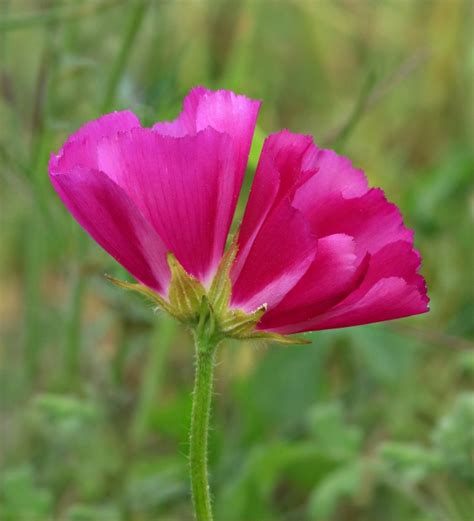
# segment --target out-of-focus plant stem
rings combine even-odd
[[[37,374],[39,362],[39,353],[41,346],[41,326],[39,316],[39,310],[41,306],[40,284],[39,283],[44,263],[44,249],[41,238],[41,229],[38,223],[35,223],[27,229],[25,244],[25,276],[24,293],[25,319],[25,349],[26,367],[29,380],[33,381]]]
[[[165,361],[166,357],[175,337],[176,329],[176,322],[169,317],[163,316],[156,324],[152,338],[152,344],[137,407],[132,429],[133,438],[136,442],[140,442],[146,434],[152,410],[156,402],[156,398],[162,385],[164,375]]]
[[[44,9],[40,9],[27,13],[17,14],[7,16],[0,18],[0,31],[4,31],[33,28],[46,23],[55,22],[75,21],[79,17],[83,17],[99,13],[99,12],[118,5],[123,2],[120,0],[106,0],[102,2],[89,2],[83,5],[77,5],[77,3],[70,5],[59,5]]]
[[[55,36],[57,27],[51,23],[44,28],[44,45],[36,82],[31,120],[32,140],[32,146],[29,170],[32,174],[32,182],[35,187],[37,196],[36,209],[44,208],[46,195],[44,188],[45,184],[43,172],[43,166],[46,162],[46,147],[47,127],[46,123],[50,106],[50,98],[53,92],[56,67],[57,63],[56,42]],[[25,329],[26,333],[25,346],[29,379],[33,382],[38,372],[40,353],[44,340],[40,332],[41,289],[41,283],[45,253],[45,244],[42,238],[42,227],[45,223],[38,219],[28,228],[26,241],[25,282],[24,292],[25,298]],[[41,214],[37,210],[38,218]]]
[[[138,0],[132,3],[128,18],[128,22],[120,50],[112,67],[107,83],[104,94],[101,108],[101,112],[106,112],[110,111],[114,100],[118,84],[121,78],[134,42],[143,21],[149,5],[149,0]]]
[[[340,129],[339,133],[335,138],[332,144],[336,149],[343,146],[345,142],[350,135],[352,131],[356,126],[361,118],[366,108],[367,102],[374,87],[376,79],[375,75],[372,70],[365,79],[363,87],[355,104],[354,108],[344,126]]]
[[[322,140],[325,146],[331,146],[337,149],[341,149],[358,124],[365,112],[378,102],[397,85],[417,69],[422,64],[429,58],[429,52],[425,49],[420,49],[401,64],[399,68],[390,75],[380,81],[376,82],[377,78],[373,70],[369,71],[356,101],[353,109],[348,115],[343,124],[332,130]]]
[[[84,296],[86,289],[86,280],[82,271],[83,261],[87,247],[86,237],[79,230],[75,229],[75,234],[77,242],[77,258],[74,264],[72,276],[70,282],[70,292],[68,310],[66,321],[64,360],[64,373],[67,385],[76,384],[79,374],[80,356],[81,352],[82,336],[81,326],[83,313]]]

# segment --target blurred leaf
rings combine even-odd
[[[355,461],[334,471],[327,476],[322,482],[318,484],[310,498],[309,503],[309,514],[314,521],[329,519],[334,516],[338,506],[343,499],[355,495],[361,486],[366,470],[365,465],[358,461]]]
[[[284,431],[293,422],[303,423],[304,419],[301,413],[314,403],[324,384],[323,365],[326,357],[329,340],[334,336],[330,334],[320,333],[314,337],[313,345],[280,347],[272,344],[251,377],[242,382],[238,387],[238,397],[242,412],[246,417],[245,423],[250,432],[260,433],[256,437],[261,436],[262,432],[276,430]]]
[[[94,500],[99,498],[107,488],[110,475],[118,471],[117,450],[117,441],[105,436],[106,432],[103,415],[98,404],[68,396],[46,394],[38,396],[31,406],[29,413],[33,433],[37,443],[41,448],[41,460],[45,477],[56,487],[68,487],[79,492],[83,498]],[[61,466],[56,464],[61,460]]]
[[[4,472],[0,481],[1,485],[0,492],[0,516],[3,521],[12,521],[29,520],[33,521],[47,519],[53,514],[53,497],[50,491],[35,484],[33,469],[28,466],[24,466],[14,469],[10,469]]]
[[[66,515],[66,521],[120,521],[122,518],[118,510],[112,506],[94,506],[77,504],[79,505],[74,505],[69,508]]]
[[[319,448],[317,444],[305,442],[277,442],[266,445],[255,447],[234,470],[232,475],[228,475],[222,491],[216,499],[216,517],[225,521],[235,521],[243,519],[247,521],[260,521],[264,519],[277,519],[277,507],[278,499],[275,495],[278,482],[285,482],[285,486],[291,490],[293,478],[305,472],[309,473],[308,479],[309,483],[313,484],[334,468],[341,461],[336,457]]]
[[[471,152],[462,148],[455,148],[446,160],[432,169],[430,173],[429,182],[421,175],[415,181],[415,185],[411,191],[407,193],[414,216],[418,219],[421,225],[425,225],[432,232],[433,226],[442,227],[444,218],[450,215],[449,205],[442,204],[449,200],[454,202],[465,196],[472,187],[472,173],[474,166],[474,156]]]
[[[443,458],[443,463],[445,467],[455,474],[458,479],[464,480],[474,485],[474,393],[468,393],[466,392],[458,396],[453,406],[452,410],[442,417],[433,433],[433,441],[436,448],[440,451]]]
[[[393,442],[386,442],[381,445],[378,450],[379,456],[384,462],[390,466],[390,471],[396,474],[399,479],[407,483],[416,483],[422,480],[431,472],[439,468],[440,464],[440,458],[436,451],[412,444],[408,444]]]
[[[349,458],[356,455],[360,451],[363,434],[358,426],[354,426],[349,425],[344,421],[342,408],[339,403],[319,405],[310,411],[309,416],[309,423],[312,435],[315,437],[316,446],[321,450],[329,454],[343,458]]]
[[[96,404],[78,399],[72,396],[50,394],[46,393],[37,396],[31,406],[31,411],[35,422],[38,427],[46,433],[59,437],[82,436],[84,428],[89,428],[97,423],[100,418],[100,413]]]
[[[351,332],[354,348],[361,357],[364,366],[372,376],[383,383],[398,385],[414,366],[414,362],[417,352],[418,343],[416,339],[404,336],[389,330],[386,326],[377,324],[358,328],[354,328]]]
[[[189,486],[187,472],[187,462],[184,456],[178,454],[172,457],[150,458],[150,460],[134,466],[131,470],[126,487],[125,500],[127,504],[127,508],[131,511],[138,514],[145,513],[151,514],[161,507],[182,497],[189,497]]]
[[[473,378],[474,376],[474,352],[470,351],[463,351],[459,353],[457,362],[459,368],[461,372],[466,374],[468,377]]]
[[[177,396],[169,399],[158,408],[153,411],[150,418],[150,423],[153,429],[159,432],[161,436],[164,436],[184,441],[188,439],[188,433],[190,418],[190,413],[192,402],[192,398],[189,389],[183,389],[181,393]]]

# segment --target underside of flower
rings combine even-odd
[[[423,277],[418,273],[422,258],[413,246],[413,232],[405,226],[399,209],[388,201],[381,189],[370,188],[364,172],[354,167],[349,159],[317,146],[311,137],[283,130],[265,138],[235,243],[224,253],[247,165],[260,102],[228,91],[213,91],[200,87],[191,90],[177,119],[145,129],[131,111],[111,113],[89,123],[70,136],[58,154],[52,155],[49,167],[51,180],[61,199],[81,226],[140,283],[121,285],[145,293],[156,305],[195,329],[205,315],[213,329],[222,337],[283,339],[282,335],[353,326],[405,317],[427,312],[429,301]]]
[[[237,253],[237,241],[234,240],[220,262],[217,272],[208,289],[199,281],[185,270],[172,253],[168,253],[167,258],[171,274],[167,299],[143,284],[125,282],[106,274],[107,279],[120,288],[136,292],[144,296],[154,304],[157,310],[163,310],[181,322],[194,330],[206,330],[205,336],[217,342],[225,338],[244,339],[258,339],[269,340],[283,344],[309,344],[310,342],[301,338],[289,337],[275,333],[257,330],[256,327],[268,309],[267,303],[263,303],[253,311],[247,312],[237,308],[231,308],[232,286],[230,275],[230,271]]]

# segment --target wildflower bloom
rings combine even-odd
[[[387,201],[381,189],[369,188],[363,171],[355,169],[348,159],[316,146],[311,137],[283,131],[269,136],[264,143],[244,216],[235,240],[225,254],[226,245],[245,170],[260,103],[228,91],[211,91],[197,87],[185,98],[183,111],[176,120],[144,128],[130,111],[112,113],[88,123],[68,139],[58,154],[51,157],[49,172],[55,190],[80,225],[141,283],[136,285],[118,283],[149,295],[160,306],[184,322],[197,323],[204,301],[223,336],[246,337],[266,336],[283,339],[282,335],[306,331],[344,327],[398,318],[428,311],[428,301],[424,279],[418,273],[421,257],[413,247],[413,232],[405,228],[398,208]]]

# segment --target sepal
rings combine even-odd
[[[236,239],[234,239],[229,248],[225,253],[219,265],[215,276],[211,284],[208,297],[210,305],[217,315],[221,315],[226,313],[229,307],[232,289],[232,285],[230,277],[230,271],[237,254],[238,248],[238,244]]]
[[[206,291],[200,282],[189,274],[184,269],[172,253],[168,253],[167,259],[171,274],[171,278],[168,291],[168,297],[166,298],[147,287],[141,284],[135,283],[131,283],[117,279],[109,275],[104,276],[115,285],[123,289],[137,292],[144,296],[155,304],[158,308],[167,312],[180,321],[189,325],[194,326],[198,323],[201,312],[202,302],[206,295]]]
[[[258,331],[256,327],[267,310],[267,305],[263,304],[252,312],[248,313],[242,310],[230,308],[232,286],[230,271],[237,253],[237,242],[234,240],[222,259],[208,292],[200,282],[187,272],[172,253],[168,253],[167,258],[171,276],[167,298],[139,283],[131,283],[119,280],[109,275],[104,275],[108,280],[120,288],[137,292],[144,296],[158,307],[202,334],[206,332],[205,336],[219,340],[225,337],[244,340],[261,339],[280,343],[285,345],[298,344],[311,344],[308,340],[298,337],[290,337],[270,332]]]
[[[169,302],[160,295],[146,286],[138,283],[132,283],[125,281],[120,280],[106,273],[104,276],[109,282],[122,289],[129,291],[133,291],[138,293],[142,295],[149,300],[158,307],[166,311],[172,315],[176,316]]]
[[[202,301],[206,294],[205,289],[199,281],[185,271],[185,270],[172,253],[168,253],[167,258],[171,273],[171,278],[168,297],[170,305],[173,309],[177,318],[184,322],[195,322],[199,319]]]
[[[247,313],[239,309],[230,309],[230,304],[232,289],[232,284],[230,276],[230,271],[238,251],[238,244],[235,237],[229,248],[222,258],[208,293],[209,305],[216,322],[218,328],[224,337],[239,338],[243,338],[255,331],[256,326],[267,309],[267,305],[264,304],[251,313]]]
[[[301,337],[297,336],[288,336],[270,332],[262,331],[254,331],[246,337],[240,337],[243,339],[250,339],[248,340],[257,339],[266,340],[284,345],[308,345],[312,343],[311,341]]]
[[[266,311],[268,306],[264,304],[252,313],[246,313],[242,310],[236,309],[229,310],[225,313],[217,317],[219,327],[225,336],[233,338],[243,338],[255,331],[256,326]]]

